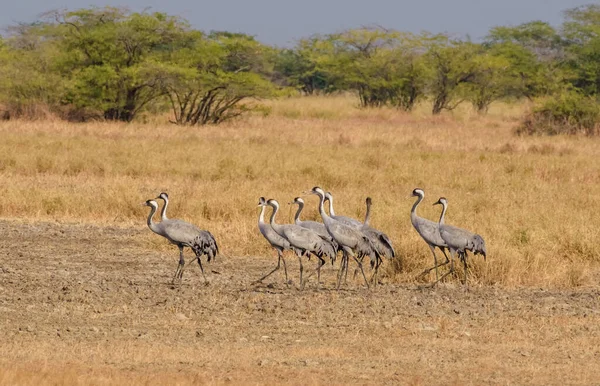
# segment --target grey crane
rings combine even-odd
[[[267,202],[268,205],[272,206],[273,210],[270,220],[270,224],[275,232],[289,241],[291,248],[297,254],[300,265],[300,288],[302,289],[305,283],[302,278],[303,274],[302,256],[313,254],[319,259],[317,269],[310,274],[307,279],[316,271],[318,275],[318,283],[320,283],[320,269],[325,262],[322,256],[327,256],[331,258],[335,257],[336,251],[334,245],[330,242],[321,238],[318,234],[311,230],[294,224],[276,224],[275,218],[279,209],[279,203],[273,199],[269,199]]]
[[[453,262],[454,254],[457,253],[461,259],[464,266],[465,276],[463,284],[466,284],[467,280],[467,272],[468,268],[467,261],[467,249],[476,255],[481,253],[486,260],[486,248],[484,239],[480,235],[472,233],[463,229],[445,224],[445,215],[448,206],[446,198],[442,197],[433,205],[441,204],[443,207],[439,222],[439,231],[442,238],[446,243],[451,255],[451,268],[440,280],[454,271],[454,266]]]
[[[314,221],[304,221],[300,220],[300,216],[304,208],[305,204],[304,200],[300,197],[296,197],[293,202],[288,204],[297,204],[298,208],[294,218],[295,224],[305,228],[310,229],[316,233],[322,238],[334,244],[334,249],[339,250],[339,246],[327,231],[324,224]],[[332,265],[335,261],[335,257],[331,259]]]
[[[368,237],[377,252],[377,256],[376,260],[371,260],[371,266],[374,267],[374,272],[371,281],[376,280],[378,269],[382,261],[381,256],[388,258],[395,258],[396,254],[391,241],[389,237],[384,233],[368,225],[369,224],[372,201],[371,197],[366,197],[366,206],[367,208],[364,222],[359,229]]]
[[[436,280],[433,285],[439,281],[438,267],[444,266],[450,262],[445,250],[448,248],[446,243],[442,238],[440,234],[438,225],[436,222],[417,216],[417,208],[425,196],[424,190],[417,188],[412,191],[412,196],[418,197],[411,210],[411,221],[413,226],[429,247],[434,257],[434,266],[425,270],[421,275],[422,276],[429,273],[431,270],[435,269],[436,275]],[[435,252],[435,248],[439,248],[445,256],[446,260],[444,263],[438,264],[437,256]]]
[[[292,249],[290,243],[284,238],[274,231],[272,227],[269,223],[265,223],[264,219],[267,202],[264,197],[260,197],[259,200],[258,205],[261,209],[258,222],[258,227],[261,233],[265,238],[277,252],[278,256],[278,262],[276,267],[271,271],[253,283],[259,283],[261,282],[275,272],[280,269],[281,261],[283,264],[285,274],[286,284],[288,283],[288,279],[286,263],[283,256],[283,251]]]
[[[179,248],[180,254],[179,264],[173,279],[173,284],[177,278],[181,281],[185,264],[183,253],[184,247],[189,247],[194,251],[195,255],[194,260],[197,260],[204,278],[205,282],[207,282],[201,262],[201,256],[206,255],[209,262],[219,253],[217,242],[211,233],[200,229],[194,225],[180,220],[171,219],[163,221],[159,223],[154,223],[153,217],[158,208],[157,202],[153,200],[147,200],[143,205],[151,207],[147,222],[148,227],[155,233],[164,237]]]
[[[316,194],[319,198],[319,212],[323,220],[323,222],[328,232],[338,244],[342,247],[343,255],[341,267],[338,276],[337,288],[340,287],[341,280],[344,269],[347,269],[348,260],[348,256],[352,256],[357,264],[361,272],[367,288],[369,287],[362,265],[361,258],[365,256],[379,258],[378,254],[368,237],[363,234],[360,230],[356,228],[343,223],[327,215],[324,209],[325,192],[319,187],[315,187],[307,194]]]
[[[333,203],[333,195],[329,192],[325,192],[325,200],[329,202],[329,216],[335,220],[355,228],[359,228],[364,224],[359,221],[355,219],[349,217],[336,215],[334,210]]]
[[[168,220],[167,214],[166,213],[169,202],[168,194],[166,192],[162,192],[154,199],[156,200],[160,199],[164,201],[164,206],[162,207],[160,215],[161,215],[161,221]]]

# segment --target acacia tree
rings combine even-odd
[[[52,110],[56,108],[60,103],[64,94],[65,82],[56,71],[56,58],[60,54],[50,40],[46,40],[41,32],[38,24],[20,24],[9,28],[7,37],[0,40],[0,100],[7,109],[3,116],[27,116],[34,118],[38,106],[48,107]]]
[[[574,72],[571,83],[586,94],[596,96],[600,95],[600,5],[593,4],[589,5],[570,9],[565,12],[566,20],[563,26],[563,33],[568,43],[568,51],[571,55],[567,64],[569,69]]]
[[[513,27],[495,27],[491,29],[484,45],[493,51],[495,56],[501,56],[509,62],[506,72],[505,82],[508,87],[508,95],[516,97],[525,97],[531,100],[537,97],[552,94],[562,89],[562,85],[569,76],[565,69],[564,63],[566,59],[566,42],[550,24],[539,21],[533,21]]]
[[[275,81],[282,85],[294,87],[307,95],[317,94],[323,92],[330,92],[336,90],[332,76],[322,69],[319,65],[319,58],[324,55],[322,40],[320,36],[315,35],[309,38],[301,39],[293,49],[284,49],[279,51],[275,57],[275,65],[274,63],[276,77]]]
[[[427,60],[427,68],[429,73],[428,92],[432,100],[432,112],[434,115],[439,114],[444,110],[452,110],[465,100],[463,90],[466,83],[472,81],[477,74],[478,68],[474,59],[477,55],[478,45],[472,43],[453,40],[444,35],[438,35],[431,38],[428,44],[428,49],[426,54]]]
[[[87,108],[101,111],[105,119],[130,121],[151,102],[165,94],[161,83],[165,72],[160,64],[162,57],[188,43],[183,37],[188,28],[186,23],[179,18],[160,13],[133,13],[121,8],[99,8],[83,9],[71,12],[52,12],[47,15],[48,23],[46,27],[48,34],[58,41],[58,45],[64,54],[59,60],[60,69],[64,77],[70,79],[70,87],[64,101],[80,108]]]
[[[348,30],[338,34],[328,35],[327,40],[330,50],[329,54],[322,63],[337,81],[339,88],[347,88],[356,91],[359,97],[361,106],[366,107],[377,107],[385,105],[389,100],[390,93],[399,86],[398,79],[394,77],[397,56],[391,55],[391,50],[398,36],[398,32],[385,30],[378,28],[363,28]]]
[[[473,69],[473,76],[463,85],[464,89],[464,98],[471,102],[476,111],[481,114],[485,114],[492,103],[507,96],[512,83],[513,75],[509,70],[510,66],[510,62],[504,57],[494,50],[487,50],[482,47],[480,47],[476,55],[471,58]]]
[[[380,107],[386,105],[390,105],[409,111],[423,94],[423,70],[421,56],[415,48],[415,39],[412,35],[379,28],[362,28],[350,30],[337,34],[328,35],[318,41],[321,55],[316,58],[317,68],[326,73],[329,79],[336,89],[356,91],[362,107]]]
[[[271,83],[262,76],[249,70],[258,62],[253,60],[243,59],[248,52],[256,52],[250,49],[256,43],[241,36],[226,36],[226,42],[222,40],[223,36],[213,34],[206,38],[199,33],[193,33],[194,45],[188,49],[182,49],[172,54],[170,61],[170,66],[164,69],[168,74],[162,86],[168,98],[174,114],[174,123],[182,125],[215,124],[231,119],[253,109],[246,101],[269,97],[275,93]],[[231,39],[239,39],[235,43]]]

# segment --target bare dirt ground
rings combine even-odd
[[[292,285],[285,286],[282,273],[274,275],[261,286],[250,283],[275,265],[275,255],[250,258],[223,256],[214,263],[206,264],[209,286],[204,284],[197,264],[187,267],[182,286],[173,288],[169,283],[177,264],[177,248],[147,244],[153,235],[143,226],[128,229],[85,225],[0,221],[0,384],[186,384],[197,383],[224,384],[598,384],[600,380],[600,289],[592,288],[573,290],[509,289],[445,284],[431,290],[412,283],[384,283],[373,290],[365,290],[357,279],[338,292],[332,289],[336,273],[329,267],[323,271],[324,286],[318,291],[313,280],[302,293],[296,289],[298,269],[296,258],[287,258]],[[304,264],[312,269],[314,261]]]

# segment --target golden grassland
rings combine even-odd
[[[489,259],[473,258],[472,285],[566,287],[597,286],[600,261],[598,246],[600,223],[600,140],[586,137],[518,137],[513,134],[525,107],[521,105],[496,105],[487,116],[479,116],[467,107],[441,116],[429,116],[426,106],[410,114],[388,109],[364,110],[356,107],[354,98],[340,97],[293,98],[272,102],[270,115],[256,115],[224,125],[191,128],[174,126],[157,120],[144,124],[95,123],[73,124],[60,121],[11,121],[0,123],[0,179],[3,191],[0,200],[0,217],[33,222],[42,220],[144,227],[148,209],[139,204],[165,190],[171,197],[170,215],[193,222],[215,234],[225,256],[271,256],[272,252],[256,228],[258,196],[274,197],[284,204],[317,184],[334,193],[336,212],[362,219],[366,195],[374,199],[372,225],[386,232],[394,242],[401,261],[387,272],[398,283],[414,281],[418,273],[433,262],[429,250],[410,225],[411,192],[416,186],[424,189],[427,195],[419,215],[437,220],[440,208],[430,206],[442,195],[449,199],[447,222],[480,233],[486,240]],[[146,239],[157,248],[170,251],[172,247],[148,231]],[[316,197],[309,197],[305,218],[317,219]],[[284,205],[279,222],[292,221],[292,210]]]
[[[258,114],[224,125],[183,129],[156,117],[143,124],[92,123],[72,124],[54,120],[0,122],[0,256],[0,385],[79,384],[409,384],[591,384],[600,379],[599,233],[600,225],[600,139],[581,137],[517,137],[512,133],[527,105],[496,105],[486,117],[475,114],[468,107],[433,118],[425,105],[409,114],[389,109],[363,110],[348,96],[285,99],[269,103],[270,115]],[[282,204],[318,184],[334,194],[337,213],[363,218],[367,195],[374,199],[371,224],[389,234],[399,255],[393,265],[386,261],[382,285],[368,291],[357,278],[338,291],[332,289],[336,271],[328,264],[323,270],[321,291],[312,280],[304,291],[297,291],[297,260],[288,258],[288,270],[294,285],[286,286],[280,273],[261,285],[250,284],[275,265],[275,254],[257,230],[258,196],[277,198]],[[489,258],[473,257],[468,289],[453,278],[434,289],[424,288],[418,274],[433,263],[430,251],[410,225],[411,191],[419,186],[427,195],[419,214],[437,220],[440,208],[430,205],[443,195],[449,199],[448,222],[479,233],[486,239]],[[186,219],[214,233],[224,256],[205,266],[210,284],[205,286],[196,266],[187,267],[182,286],[167,285],[176,267],[177,249],[146,229],[147,208],[140,203],[164,190],[171,196],[170,217]],[[305,218],[317,219],[315,196],[308,196]],[[279,222],[292,221],[293,208],[283,205]]]

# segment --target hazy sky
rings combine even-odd
[[[597,0],[307,0],[128,0],[113,1],[99,0],[93,2],[70,0],[7,0],[0,9],[0,26],[4,27],[13,23],[34,21],[41,12],[53,9],[73,9],[91,6],[120,5],[139,11],[147,7],[155,11],[161,11],[186,18],[194,27],[203,30],[225,30],[252,34],[265,43],[289,46],[298,38],[305,37],[313,33],[330,33],[346,28],[377,24],[389,28],[414,32],[426,31],[435,32],[447,32],[460,35],[470,34],[474,40],[485,36],[490,27],[497,25],[513,25],[534,20],[544,20],[556,25],[561,23],[563,10],[584,4],[597,3]]]

